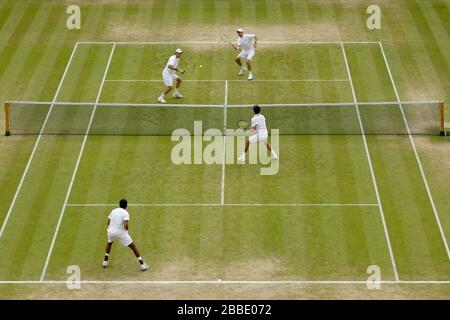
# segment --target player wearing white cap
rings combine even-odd
[[[180,77],[176,73],[178,70],[182,75],[185,71],[180,68],[178,68],[179,60],[183,52],[180,48],[176,49],[175,54],[171,56],[168,60],[164,69],[162,73],[163,80],[167,88],[156,100],[161,103],[166,103],[165,97],[173,88],[173,81],[176,81],[175,90],[174,88],[173,97],[176,98],[182,98],[183,96],[179,93],[178,89],[182,81]]]
[[[242,28],[238,28],[236,31],[238,35],[237,43],[235,44],[232,43],[233,48],[237,50],[241,49],[241,51],[235,60],[237,64],[241,67],[239,72],[239,76],[243,74],[247,71],[247,68],[249,72],[248,76],[248,80],[253,80],[252,65],[252,60],[255,54],[255,49],[257,45],[257,38],[255,34],[244,34],[244,30]],[[247,67],[242,64],[242,60],[245,60]]]

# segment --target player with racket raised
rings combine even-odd
[[[268,141],[268,132],[266,124],[266,120],[264,116],[260,113],[261,109],[258,105],[254,105],[253,110],[255,115],[251,118],[251,125],[244,125],[246,129],[250,129],[255,133],[246,139],[244,151],[238,159],[239,161],[244,162],[246,154],[248,151],[250,144],[254,144],[259,142],[263,142],[271,153],[272,160],[277,160],[278,156],[272,148],[271,144]],[[238,123],[239,127],[243,128],[242,123],[242,119]]]
[[[175,90],[174,88],[173,97],[176,98],[182,98],[183,96],[179,93],[178,89],[180,86],[182,81],[180,77],[176,73],[178,70],[182,75],[184,72],[184,70],[178,67],[179,60],[183,52],[179,47],[175,52],[175,54],[171,56],[168,60],[164,69],[162,73],[163,81],[166,86],[166,90],[157,98],[157,101],[161,103],[166,103],[165,97],[173,88],[173,82],[176,81]]]
[[[243,75],[248,69],[249,74],[248,75],[248,80],[253,80],[254,77],[252,71],[252,60],[255,54],[255,49],[257,45],[257,38],[255,34],[244,34],[244,31],[241,27],[236,30],[238,37],[236,44],[229,41],[227,35],[222,35],[222,40],[230,44],[235,50],[242,50],[238,55],[235,60],[240,67],[239,75]],[[242,61],[245,61],[247,68],[243,65]]]

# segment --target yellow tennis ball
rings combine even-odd
[[[201,68],[203,68],[203,65],[198,66]]]

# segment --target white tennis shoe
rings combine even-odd
[[[174,98],[183,98],[183,94],[182,96],[179,92],[174,92],[173,95]]]
[[[159,96],[157,99],[158,102],[162,103],[166,103],[166,101],[163,96]]]
[[[247,70],[247,68],[243,66],[242,66],[238,74],[241,75],[243,75]]]
[[[241,162],[245,162],[245,153],[241,154],[241,156],[237,159]]]
[[[253,80],[254,78],[252,72],[249,72],[248,79],[249,80]]]
[[[141,271],[145,271],[149,269],[149,266],[145,263],[144,263],[140,265]]]
[[[103,261],[103,268],[107,268],[108,266],[108,261]]]

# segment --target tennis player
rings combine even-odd
[[[231,44],[235,50],[241,49],[241,51],[238,55],[235,60],[240,67],[239,75],[244,74],[247,70],[248,67],[249,72],[248,76],[248,80],[253,80],[252,65],[252,60],[255,54],[255,49],[257,45],[257,38],[255,34],[244,34],[244,30],[242,28],[238,28],[236,31],[238,35],[237,44]],[[245,60],[247,66],[247,69],[241,62]]]
[[[178,67],[179,61],[183,51],[179,48],[175,50],[175,54],[171,56],[168,60],[164,69],[162,73],[163,81],[166,86],[166,90],[158,97],[157,101],[161,103],[166,103],[165,97],[173,88],[173,82],[175,81],[176,83],[173,95],[174,98],[182,98],[183,96],[179,93],[178,89],[182,81],[180,77],[175,73],[179,70],[181,74],[185,71]]]
[[[248,151],[250,144],[254,144],[259,142],[263,142],[267,147],[267,149],[271,152],[271,156],[273,160],[277,160],[278,156],[272,148],[271,144],[268,141],[268,132],[265,117],[260,113],[261,109],[258,105],[254,105],[253,110],[255,115],[251,118],[251,129],[255,134],[251,135],[247,140],[246,138],[245,146],[245,150],[238,159],[239,161],[244,162],[246,154]]]
[[[140,265],[141,270],[144,271],[148,270],[148,265],[144,261],[138,249],[134,243],[128,232],[129,222],[129,214],[126,209],[127,207],[127,199],[121,199],[119,203],[119,208],[113,209],[108,217],[108,221],[107,223],[108,227],[107,234],[108,239],[103,264],[104,269],[108,266],[109,256],[113,242],[117,241],[123,245],[128,247],[132,250],[136,257]]]

